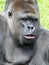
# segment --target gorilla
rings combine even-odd
[[[37,0],[6,0],[5,7],[4,11],[0,14],[0,48],[1,46],[0,55],[0,65],[3,65],[1,64],[6,65],[49,65],[49,31],[43,28],[40,24],[40,16],[38,6]]]

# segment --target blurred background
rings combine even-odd
[[[49,30],[49,0],[38,0],[38,4],[40,12],[40,19],[41,25],[45,28]],[[2,12],[4,10],[5,0],[0,0],[0,12]]]

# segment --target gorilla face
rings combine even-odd
[[[27,17],[21,18],[20,21],[20,29],[21,27],[20,31],[21,35],[20,37],[20,41],[21,40],[23,41],[20,43],[27,44],[31,44],[35,43],[36,39],[37,37],[38,39],[39,29],[39,24],[38,19],[28,16]],[[22,39],[21,37],[22,36]]]
[[[14,7],[14,4],[12,7],[14,8],[10,8],[14,10],[8,11],[8,19],[9,17],[8,24],[9,28],[12,35],[16,40],[17,42],[18,40],[19,44],[23,45],[27,45],[34,44],[37,39],[39,35],[40,26],[39,19],[36,13],[37,13],[36,10],[34,8],[35,11],[33,13],[32,10],[30,10],[26,8],[22,9],[19,5],[20,11],[18,10],[17,12],[17,7]]]

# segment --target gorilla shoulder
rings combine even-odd
[[[45,50],[44,50],[43,55],[44,63],[45,61],[46,65],[49,65],[49,30],[47,30],[43,28],[42,31],[42,37],[45,37],[43,38],[44,44],[43,42],[44,45],[43,46]],[[45,41],[44,42],[44,40],[45,40]]]
[[[44,38],[49,39],[49,30],[47,30],[43,28],[41,28],[41,31],[43,32],[41,32],[44,37]]]
[[[47,30],[41,27],[41,33],[38,39],[40,39],[40,42],[38,43],[42,43],[40,44],[46,46],[49,45],[49,30]]]
[[[0,15],[0,65],[3,65],[4,64],[3,55],[4,57],[3,45],[5,37],[6,31],[6,27],[7,29],[6,25],[5,21],[6,23],[6,18],[5,20],[4,15],[3,17],[1,13]]]
[[[2,14],[0,14],[0,45],[5,35],[6,30],[7,26],[6,28],[7,24],[6,26],[6,20]]]

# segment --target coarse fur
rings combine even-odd
[[[0,27],[0,44],[2,51],[1,49],[2,53],[0,54],[1,58],[0,60],[3,62],[0,62],[1,65],[3,64],[4,65],[49,65],[49,31],[44,29],[44,28],[41,27],[40,22],[40,15],[39,13],[37,0],[6,0],[5,8],[3,13],[1,14],[0,15],[0,24],[1,22]]]

